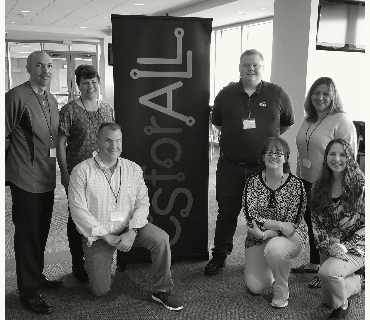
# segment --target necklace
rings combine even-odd
[[[88,111],[83,101],[82,96],[81,98],[80,96],[81,102],[83,106],[86,111],[87,113]],[[97,109],[97,111],[98,111],[98,110]],[[93,110],[93,112],[94,112],[94,111]]]
[[[264,181],[266,185],[268,185],[267,182],[267,178],[266,180],[267,173],[265,169],[264,173],[265,171]],[[283,184],[284,174],[281,176],[280,185],[281,186]]]
[[[100,123],[104,122],[104,120],[100,113],[99,108],[99,106],[97,110],[98,111],[93,111],[89,112],[86,107],[83,101],[82,97],[80,97],[81,101],[82,104],[86,113],[88,119],[88,123],[87,125],[90,130],[91,125],[93,128],[94,133],[95,131],[97,132],[98,127],[100,124]],[[93,112],[92,114],[90,113]],[[98,102],[97,103],[98,105]]]

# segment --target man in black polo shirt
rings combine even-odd
[[[248,177],[260,169],[261,157],[261,148],[267,137],[278,137],[289,129],[294,123],[293,105],[289,96],[279,85],[262,81],[263,61],[263,56],[258,50],[250,49],[241,54],[239,67],[240,81],[231,83],[220,91],[216,98],[212,112],[212,123],[221,131],[220,144],[221,155],[218,162],[216,177],[216,197],[219,207],[218,212],[212,257],[205,268],[205,275],[215,275],[224,267],[227,255],[232,252],[233,244],[233,238],[236,229],[238,216],[242,207],[242,199],[245,182]]]

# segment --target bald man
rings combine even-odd
[[[51,313],[54,309],[47,304],[39,292],[40,288],[54,288],[61,285],[63,281],[51,281],[43,274],[44,262],[44,252],[49,231],[54,201],[54,190],[56,186],[56,147],[59,118],[57,100],[46,90],[51,80],[52,60],[50,56],[44,52],[37,51],[30,54],[27,60],[27,71],[30,76],[28,81],[6,92],[5,97],[6,158],[6,184],[10,186],[12,198],[12,219],[15,227],[14,242],[14,247],[16,262],[17,284],[21,303],[32,312],[39,313]]]

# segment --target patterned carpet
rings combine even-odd
[[[90,292],[87,284],[82,285],[75,282],[70,273],[70,263],[65,263],[47,266],[46,273],[50,277],[63,279],[65,285],[60,288],[43,292],[50,304],[54,306],[56,310],[54,314],[46,316],[38,316],[31,313],[22,308],[19,302],[16,289],[16,278],[14,272],[7,272],[6,277],[5,303],[6,307],[5,313],[6,319],[65,319],[84,319],[88,320],[113,319],[181,319],[193,320],[204,319],[264,319],[268,320],[283,319],[291,320],[304,319],[316,320],[325,319],[332,310],[322,304],[320,289],[308,289],[307,284],[310,279],[310,275],[291,275],[290,280],[290,298],[288,307],[282,310],[271,308],[272,288],[268,289],[261,296],[255,296],[248,293],[242,281],[243,273],[243,260],[236,255],[228,260],[228,265],[221,274],[209,278],[203,274],[205,262],[194,261],[178,262],[172,265],[173,278],[176,286],[173,293],[181,298],[185,308],[178,312],[171,312],[150,300],[150,285],[152,281],[150,264],[129,265],[125,271],[115,273],[111,292],[100,298],[94,297]],[[354,298],[349,319],[357,320],[364,319],[365,294],[363,292]]]

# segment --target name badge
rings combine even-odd
[[[245,118],[247,119],[243,119],[243,129],[252,129],[256,128],[256,123],[254,118]]]
[[[49,151],[49,157],[54,158],[56,157],[56,148],[51,148]]]
[[[303,159],[303,166],[307,168],[310,168],[311,166],[311,161],[307,159]]]
[[[124,219],[124,213],[121,211],[114,211],[112,212],[111,213],[111,221],[123,221]]]

